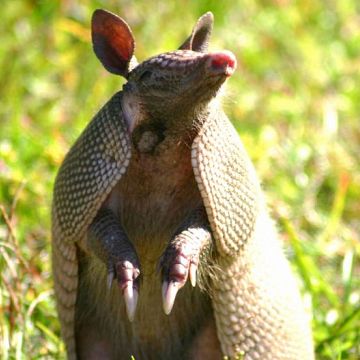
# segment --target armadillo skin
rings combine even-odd
[[[233,358],[242,354],[245,360],[258,359],[309,360],[314,358],[310,329],[298,290],[282,250],[276,233],[266,211],[259,184],[252,165],[234,128],[223,113],[219,113],[204,124],[192,146],[192,163],[196,180],[206,209],[218,254],[218,274],[212,280],[211,291],[218,335],[224,355]]]
[[[66,345],[69,359],[76,359],[76,351],[74,331],[75,321],[75,306],[77,294],[78,278],[78,265],[76,244],[81,246],[88,228],[102,204],[111,190],[125,172],[130,160],[131,153],[130,139],[122,115],[121,104],[121,93],[116,93],[92,120],[67,155],[60,169],[55,182],[52,212],[52,257],[57,307],[62,329],[62,335]]]

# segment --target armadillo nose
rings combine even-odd
[[[236,68],[237,64],[236,58],[235,58],[234,54],[229,51],[220,51],[222,52],[217,52],[208,54],[208,66],[211,73],[215,75],[220,75],[222,74],[228,77],[232,75],[234,72]]]

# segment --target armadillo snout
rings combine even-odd
[[[237,64],[235,55],[232,52],[224,50],[226,51],[222,51],[208,54],[208,59],[207,64],[208,70],[213,76],[220,75],[224,75],[229,78],[234,72],[236,68]]]

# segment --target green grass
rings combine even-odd
[[[198,16],[209,9],[216,15],[211,49],[229,49],[235,53],[239,61],[239,68],[228,84],[228,94],[224,101],[225,108],[238,130],[256,166],[294,269],[298,275],[305,301],[311,314],[318,359],[360,359],[360,165],[360,6],[357,0],[329,1],[291,1],[287,0],[259,1],[244,0],[163,2],[159,1],[6,1],[2,3],[0,59],[0,359],[64,358],[64,348],[59,336],[59,326],[55,311],[50,259],[50,205],[54,176],[66,152],[96,111],[122,84],[122,80],[105,72],[93,54],[89,40],[89,22],[93,9],[104,7],[122,15],[131,26],[137,40],[136,55],[140,60],[160,52],[176,48],[188,34]]]

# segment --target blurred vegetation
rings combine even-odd
[[[229,49],[235,53],[239,61],[239,69],[229,81],[227,95],[224,101],[227,112],[237,128],[261,176],[270,206],[279,225],[288,255],[299,278],[305,300],[311,314],[318,359],[360,359],[360,219],[360,169],[358,160],[360,151],[360,4],[357,0],[327,1],[256,0],[146,1],[85,1],[3,0],[2,6],[0,57],[0,359],[43,358],[64,358],[64,349],[59,336],[59,325],[55,312],[50,259],[50,210],[52,187],[56,172],[66,152],[96,111],[124,82],[118,77],[107,74],[93,54],[89,40],[89,23],[94,8],[105,8],[121,15],[131,26],[137,40],[136,55],[141,60],[157,53],[174,49],[184,40],[199,15],[210,9],[216,15],[211,49]]]

